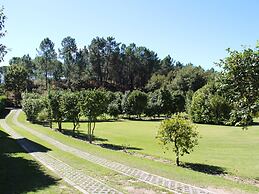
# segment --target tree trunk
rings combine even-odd
[[[179,156],[177,154],[176,159],[176,165],[179,166],[180,165]]]
[[[62,129],[62,122],[60,121],[58,121],[58,130],[61,131]]]

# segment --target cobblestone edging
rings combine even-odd
[[[22,147],[37,160],[60,177],[65,181],[83,193],[96,193],[101,194],[99,193],[108,194],[113,194],[122,193],[118,191],[101,182],[94,178],[88,176],[82,172],[55,158],[49,154],[45,152],[40,152],[32,143],[21,136],[9,127],[5,121],[6,120],[0,120],[0,124],[5,131],[15,139],[19,141],[16,141],[19,143],[21,147]]]
[[[36,136],[61,149],[65,151],[73,154],[79,157],[94,163],[110,169],[120,173],[137,179],[143,182],[156,186],[169,190],[175,193],[180,193],[203,194],[216,194],[208,190],[187,184],[166,178],[156,175],[149,173],[139,169],[126,166],[126,165],[111,161],[91,154],[73,147],[64,144],[39,132],[20,123],[17,119],[19,114],[20,114],[21,110],[17,110],[13,118],[13,122],[18,126],[26,130]]]

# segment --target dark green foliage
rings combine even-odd
[[[158,103],[160,107],[160,113],[168,116],[169,115],[174,112],[174,106],[172,96],[169,90],[165,87],[159,90]]]
[[[191,122],[187,117],[187,115],[185,115],[181,113],[182,114],[177,114],[173,115],[171,119],[169,119],[163,120],[158,131],[157,137],[160,142],[164,145],[166,149],[169,149],[175,152],[176,158],[176,163],[178,167],[180,164],[179,157],[184,155],[185,154],[189,154],[193,150],[194,146],[198,144],[198,132],[194,130],[194,126]]]
[[[137,90],[133,90],[129,95],[127,101],[128,104],[127,105],[129,110],[127,111],[132,115],[137,115],[139,119],[141,115],[144,111],[147,105],[147,95],[143,92]]]
[[[195,122],[200,123],[221,124],[225,124],[229,119],[230,115],[231,107],[225,98],[218,93],[217,89],[217,85],[213,84],[208,84],[194,93],[191,104],[189,110],[190,115],[194,123]]]
[[[198,67],[193,66],[192,64],[188,64],[188,65],[180,69],[177,73],[172,83],[172,87],[177,90],[181,91],[185,93],[190,90],[195,91],[204,86],[207,82],[207,77],[205,71],[200,66]]]

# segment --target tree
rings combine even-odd
[[[128,99],[128,104],[130,111],[129,113],[133,115],[137,115],[138,118],[140,118],[141,114],[145,112],[144,111],[147,105],[147,94],[138,90],[133,90],[129,95],[127,101]]]
[[[221,78],[222,85],[222,89],[226,95],[229,99],[234,108],[231,114],[233,124],[246,126],[252,122],[253,108],[256,102],[259,98],[259,61],[259,47],[253,49],[249,48],[245,48],[241,51],[227,49],[229,56],[219,62],[219,66],[223,68],[222,79]]]
[[[40,57],[41,55],[41,57],[38,64],[40,69],[43,73],[45,78],[45,86],[47,90],[48,88],[48,77],[52,77],[53,72],[53,61],[55,61],[57,57],[57,55],[54,48],[54,44],[49,38],[45,38],[45,40],[44,38],[40,44],[39,49],[40,50],[37,50]]]
[[[177,71],[176,77],[174,79],[172,85],[173,89],[181,91],[185,94],[186,94],[186,92],[190,90],[195,91],[204,86],[207,82],[207,77],[205,71],[200,66],[198,67],[193,66],[192,64],[189,64]]]
[[[66,92],[62,95],[61,104],[61,110],[64,116],[64,118],[68,120],[73,122],[73,133],[75,136],[75,129],[79,126],[80,110],[80,105],[79,94],[75,92]]]
[[[62,108],[61,110],[62,99],[63,93],[59,91],[51,91],[49,94],[49,105],[51,117],[50,119],[52,120],[53,118],[58,124],[58,128],[60,132],[62,129],[62,122],[64,118],[64,114]]]
[[[189,113],[193,122],[199,123],[220,124],[225,124],[228,122],[231,109],[230,105],[227,101],[220,93],[218,90],[218,83],[213,82],[208,84],[196,91],[193,95],[191,103],[189,109]]]
[[[6,17],[3,12],[4,8],[2,8],[4,7],[0,8],[0,38],[4,37],[6,33],[5,29],[4,31],[5,25],[5,23]],[[0,62],[2,62],[4,57],[7,53],[7,47],[1,43],[0,44]]]
[[[28,73],[24,66],[20,65],[11,65],[13,66],[9,66],[5,75],[5,79],[4,77],[5,83],[5,87],[7,91],[10,91],[14,93],[15,102],[18,107],[19,103],[20,99],[21,101],[21,93],[25,91],[26,89],[27,83]]]
[[[82,99],[81,106],[82,112],[88,119],[88,139],[90,143],[92,143],[94,136],[95,125],[97,120],[97,117],[101,115],[106,112],[107,112],[108,102],[107,97],[105,91],[99,90],[89,90],[82,92]]]
[[[193,129],[195,128],[192,124],[190,120],[186,118],[186,116],[181,113],[180,114],[176,114],[170,119],[163,120],[158,131],[157,137],[160,142],[167,148],[165,149],[172,149],[173,152],[175,152],[176,158],[176,165],[179,166],[180,162],[179,158],[185,154],[190,154],[191,151],[193,151],[194,146],[198,144],[198,132]]]
[[[59,51],[61,59],[65,60],[64,61],[64,74],[69,88],[70,88],[71,82],[75,73],[76,69],[75,65],[76,63],[77,46],[76,43],[75,39],[69,36],[63,39],[61,43],[62,47]]]
[[[27,117],[27,121],[28,120],[32,122],[35,122],[38,115],[46,106],[46,104],[43,98],[41,98],[39,94],[33,93],[23,93],[22,98],[22,109],[25,113]]]

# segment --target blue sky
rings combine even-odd
[[[0,39],[11,50],[0,65],[6,65],[11,57],[16,56],[21,56],[28,53],[34,58],[36,55],[36,49],[45,37],[49,37],[55,44],[55,48],[58,49],[63,38],[67,36],[74,37],[79,47],[90,44],[91,39],[97,36],[114,36],[118,42],[129,44],[133,42],[140,46],[145,46],[157,52],[159,57],[162,58],[169,54],[176,60],[186,63],[192,62],[195,65],[200,65],[206,69],[214,67],[214,62],[218,62],[220,58],[224,58],[226,54],[225,48],[230,48],[240,50],[242,45],[254,47],[259,37],[259,0],[182,0],[177,1],[171,0],[75,0],[43,0],[39,1],[31,0],[1,0],[0,5],[5,6],[5,13],[8,18],[6,22],[6,29],[8,32],[5,38]]]

